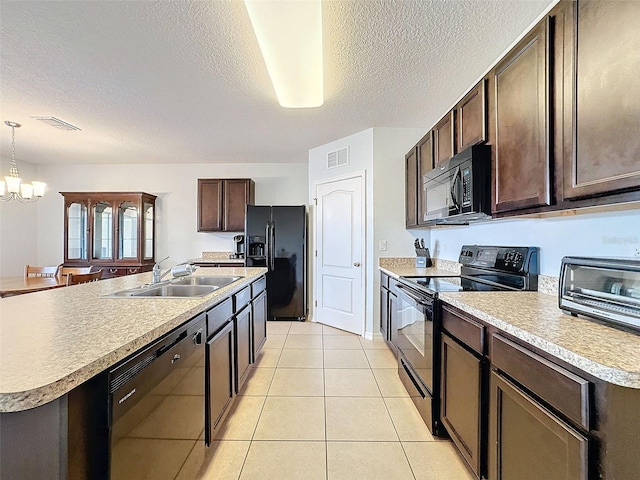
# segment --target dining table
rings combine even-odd
[[[32,277],[16,276],[14,277],[0,277],[0,298],[34,292],[66,286],[66,277]]]

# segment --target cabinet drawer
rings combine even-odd
[[[233,295],[234,305],[233,312],[237,313],[241,310],[250,302],[251,298],[251,289],[249,285],[237,293]]]
[[[463,343],[481,355],[483,355],[485,350],[485,337],[486,327],[470,319],[464,318],[453,312],[445,307],[442,308],[442,321],[444,329]]]
[[[233,316],[233,307],[231,297],[222,302],[207,311],[207,337],[209,337],[217,332],[220,328],[224,326],[228,320]]]
[[[492,335],[492,341],[491,360],[492,364],[573,421],[587,430],[590,430],[590,382],[507,339],[498,335]]]
[[[251,298],[256,298],[260,293],[266,289],[266,277],[262,277],[256,281],[251,284]]]

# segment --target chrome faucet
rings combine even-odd
[[[161,260],[160,260],[154,264],[152,272],[153,274],[153,282],[151,283],[155,284],[160,283],[162,279],[163,278],[172,270],[170,269],[169,269],[163,273],[161,273],[161,269],[160,264],[165,260],[169,259],[169,256],[168,256]]]

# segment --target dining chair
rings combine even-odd
[[[24,278],[33,277],[48,277],[52,278],[57,276],[60,266],[46,266],[42,267],[40,266],[36,266],[26,265],[24,271]]]
[[[58,276],[61,278],[67,277],[70,274],[75,274],[73,275],[91,273],[92,266],[84,267],[67,267],[61,266],[58,272]]]
[[[101,279],[102,275],[102,269],[98,270],[98,271],[90,273],[77,273],[79,274],[69,273],[67,276],[67,286],[97,281]]]

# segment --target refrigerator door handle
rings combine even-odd
[[[269,240],[269,258],[270,270],[274,271],[275,267],[275,223],[270,221],[270,228],[271,230]]]

